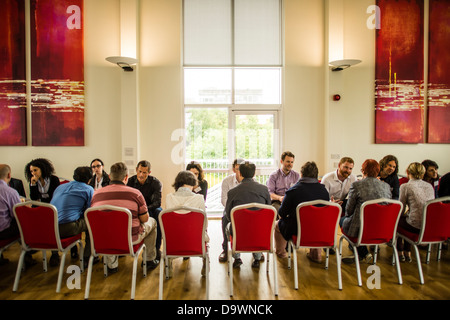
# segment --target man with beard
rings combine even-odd
[[[344,157],[340,159],[340,161],[337,170],[328,173],[323,176],[321,182],[325,187],[329,193],[331,200],[341,205],[342,207],[342,212],[345,212],[345,207],[347,200],[346,200],[350,187],[353,182],[357,180],[356,176],[352,174],[352,170],[354,166],[354,160],[349,157]]]
[[[299,173],[293,170],[293,166],[295,158],[294,154],[288,151],[284,151],[281,157],[281,168],[270,174],[269,178],[267,181],[267,186],[270,194],[272,206],[274,206],[278,211],[285,195],[286,191],[296,184],[300,177]]]

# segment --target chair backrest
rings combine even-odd
[[[133,254],[133,248],[131,235],[132,219],[132,214],[128,209],[120,207],[107,205],[88,208],[85,212],[85,219],[88,229],[90,237],[92,253],[99,254],[124,255]]]
[[[295,240],[297,247],[334,247],[339,223],[339,219],[341,215],[342,208],[339,204],[323,200],[315,200],[301,203],[296,207],[297,225],[297,236]]]
[[[450,196],[430,200],[426,203],[424,207],[421,231],[419,235],[418,241],[419,243],[428,242],[439,242],[444,241],[450,237]]]
[[[386,198],[382,198],[364,202],[361,206],[359,235],[357,244],[380,244],[388,242],[395,238],[398,222],[403,209],[403,205],[400,201]]]
[[[202,210],[184,206],[180,206],[175,208],[164,210],[159,214],[159,219],[161,232],[164,245],[163,249],[166,256],[204,256],[206,252],[205,247],[206,241],[205,237],[207,221],[206,213]]]
[[[234,207],[231,211],[231,215],[232,235],[233,239],[232,244],[234,252],[252,252],[273,251],[273,236],[274,232],[276,215],[277,213],[275,208],[270,205],[255,203],[248,203],[250,204],[241,205]]]
[[[58,215],[56,207],[50,204],[36,201],[29,201],[22,203],[16,204],[13,209],[20,232],[22,245],[24,249],[30,248],[46,250],[51,249],[60,250],[62,249],[61,242],[59,235]]]

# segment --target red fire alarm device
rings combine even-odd
[[[339,94],[335,94],[337,95],[333,95],[333,100],[335,101],[339,101],[341,98]]]

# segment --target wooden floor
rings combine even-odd
[[[367,285],[367,279],[372,275],[367,273],[368,264],[361,263],[363,287],[357,286],[355,265],[342,265],[343,291],[338,290],[335,255],[331,255],[329,269],[325,271],[324,266],[309,261],[306,257],[306,249],[301,249],[298,254],[299,274],[299,290],[294,289],[294,273],[287,266],[287,259],[277,259],[279,288],[279,297],[274,296],[274,282],[271,264],[269,275],[266,274],[266,262],[262,262],[260,270],[251,269],[251,254],[242,254],[244,263],[239,270],[234,270],[234,297],[229,297],[229,279],[227,273],[227,265],[218,262],[222,238],[220,220],[210,220],[208,232],[211,239],[210,246],[210,300],[372,300],[443,300],[450,299],[450,253],[444,249],[440,263],[436,261],[434,251],[430,264],[422,263],[425,280],[425,285],[420,285],[416,263],[402,263],[403,285],[399,285],[395,267],[390,264],[392,249],[386,246],[381,247],[379,259],[377,264],[380,268],[381,282],[381,289],[370,289]],[[47,273],[42,272],[42,264],[39,263],[23,272],[17,293],[12,290],[20,249],[17,243],[3,253],[11,262],[0,267],[0,300],[83,300],[87,272],[81,273],[81,289],[69,289],[67,283],[70,273],[64,275],[61,293],[56,293],[58,267],[50,267]],[[173,278],[164,281],[164,299],[173,300],[205,300],[205,280],[200,273],[202,262],[200,258],[192,258],[188,260],[176,259],[173,264]],[[121,258],[119,264],[119,272],[104,279],[101,262],[94,266],[90,292],[90,300],[130,300],[132,257]],[[159,268],[149,272],[147,277],[143,278],[139,261],[136,291],[136,300],[158,300]],[[67,258],[66,267],[77,263]],[[42,257],[41,253],[33,255],[37,261]],[[425,250],[421,250],[422,262],[425,257]],[[345,247],[344,256],[350,252]]]

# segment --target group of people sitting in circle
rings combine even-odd
[[[350,237],[358,236],[360,207],[366,201],[381,198],[399,199],[404,205],[404,211],[398,225],[411,232],[420,233],[423,208],[426,202],[435,198],[450,195],[449,172],[440,178],[438,174],[438,165],[432,160],[410,163],[406,170],[406,176],[399,178],[398,159],[390,154],[379,161],[368,159],[362,163],[360,178],[353,174],[354,162],[351,157],[342,157],[336,170],[325,174],[319,181],[319,171],[315,162],[309,161],[301,166],[300,173],[293,170],[295,155],[287,150],[282,154],[279,168],[269,176],[266,186],[254,180],[256,169],[255,163],[237,158],[232,165],[232,173],[222,181],[221,199],[224,209],[222,220],[222,252],[219,256],[219,262],[228,262],[228,244],[232,207],[255,202],[274,206],[278,213],[275,231],[275,241],[276,253],[279,258],[287,258],[286,243],[297,233],[296,207],[303,202],[321,199],[342,205],[341,228]],[[60,182],[49,159],[39,158],[31,161],[26,165],[24,173],[29,185],[30,199],[52,204],[57,208],[60,237],[68,237],[85,231],[84,259],[86,266],[91,252],[89,236],[83,214],[87,208],[106,204],[128,208],[132,214],[132,236],[133,244],[145,241],[147,253],[147,269],[155,269],[161,257],[161,233],[158,217],[161,211],[162,183],[151,174],[151,164],[144,159],[136,165],[136,174],[129,178],[126,163],[118,162],[112,165],[108,174],[101,159],[93,159],[89,165],[75,168],[72,181]],[[175,191],[166,196],[166,209],[185,206],[206,211],[205,203],[208,187],[202,167],[198,162],[192,161],[187,165],[186,169],[178,173],[172,186]],[[0,239],[5,239],[20,233],[13,212],[13,206],[27,198],[21,180],[12,178],[10,166],[0,163],[0,198],[7,204],[0,212]],[[411,261],[410,246],[398,239],[397,244],[401,261]],[[311,249],[307,255],[310,261],[322,263],[322,249]],[[108,257],[107,266],[110,273],[118,272],[118,257]],[[372,256],[367,247],[358,247],[358,256],[370,263]],[[253,253],[252,268],[258,268],[265,257],[260,253]],[[59,263],[59,252],[52,252],[49,264],[56,267]],[[37,263],[28,252],[24,262],[29,266]],[[243,264],[237,253],[234,257],[233,267],[238,268]],[[78,259],[78,250],[75,246],[71,252],[71,258]],[[354,262],[353,256],[342,260],[348,263]],[[205,261],[203,261],[202,276],[205,272]],[[1,257],[3,263],[8,260]]]

